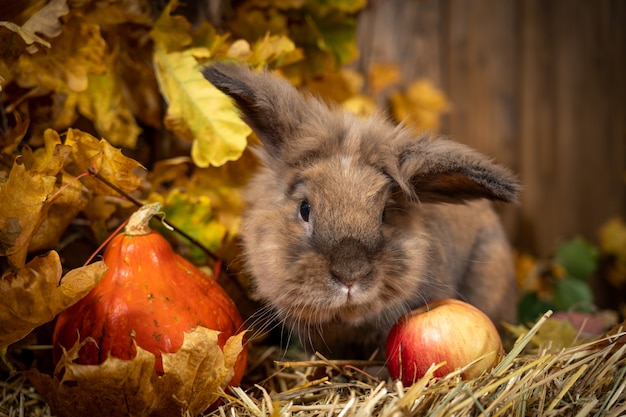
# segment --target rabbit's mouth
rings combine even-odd
[[[302,323],[310,323],[314,325],[332,323],[340,323],[352,325],[358,325],[370,320],[380,313],[375,306],[368,302],[369,297],[362,294],[353,294],[357,291],[348,291],[341,297],[330,297],[324,302],[313,304],[306,306],[303,305],[298,308],[291,311],[292,321],[296,321]]]

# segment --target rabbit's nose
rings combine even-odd
[[[359,242],[353,239],[344,239],[337,245],[330,255],[330,272],[334,279],[348,287],[352,287],[356,283],[362,280],[372,272],[372,266],[368,252],[366,247]]]

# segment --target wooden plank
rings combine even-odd
[[[516,0],[447,0],[442,2],[443,82],[444,90],[448,95],[452,104],[452,111],[445,119],[443,131],[454,139],[467,144],[492,157],[498,162],[518,170],[517,150],[518,144],[518,102],[517,93],[518,71],[517,32],[516,27],[517,17]],[[498,208],[507,231],[512,237],[516,232],[518,211],[516,207],[499,204]]]
[[[447,129],[451,136],[497,158],[500,162],[516,168],[516,157],[517,101],[516,94],[517,78],[516,5],[514,0],[451,0],[447,2],[446,30],[447,36],[445,45],[447,57],[447,64],[444,87],[453,104],[453,111],[448,120]]]
[[[543,256],[549,255],[560,242],[579,233],[593,240],[600,225],[614,214],[626,217],[626,96],[625,77],[626,61],[626,2],[621,0],[429,0],[417,1],[388,0],[375,2],[360,16],[359,35],[362,54],[357,67],[365,71],[373,62],[396,63],[401,67],[405,84],[420,76],[426,76],[445,89],[455,109],[445,120],[443,132],[490,155],[519,172],[525,189],[521,208],[503,210],[506,226],[516,246]]]
[[[439,23],[439,0],[408,1],[404,0],[388,0],[384,1],[375,1],[360,14],[357,30],[357,36],[359,40],[360,56],[356,67],[365,74],[373,64],[395,64],[399,66],[403,84],[407,84],[418,78],[426,78],[439,86],[441,72],[440,63],[440,51],[438,27]]]
[[[520,112],[521,116],[520,131],[520,176],[525,189],[521,208],[520,229],[524,231],[517,236],[517,245],[530,252],[552,246],[553,242],[544,243],[543,236],[552,236],[556,231],[546,227],[556,227],[555,216],[552,210],[555,206],[550,206],[546,203],[552,200],[549,191],[555,188],[553,139],[556,135],[555,129],[556,89],[555,73],[552,69],[552,62],[555,54],[553,38],[550,33],[554,12],[551,1],[543,3],[539,0],[529,0],[522,3],[520,10],[521,28],[522,35],[520,52],[521,62],[520,87]],[[541,221],[538,216],[551,221]]]
[[[624,136],[623,123],[614,119],[623,120],[624,102],[624,88],[619,71],[624,69],[623,54],[615,45],[623,45],[624,33],[619,24],[621,11],[615,9],[615,3],[608,1],[591,4],[583,0],[553,1],[530,0],[522,2],[522,75],[520,88],[521,104],[521,174],[526,190],[522,207],[522,218],[525,222],[520,235],[520,245],[541,254],[549,254],[561,242],[578,234],[594,241],[601,224],[611,216],[624,213],[624,187],[623,182],[624,162]]]

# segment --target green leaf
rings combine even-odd
[[[571,277],[567,277],[563,279],[556,279],[553,285],[553,298],[556,309],[562,311],[571,311],[590,312],[593,305],[593,295],[588,284],[582,280]]]
[[[550,310],[555,310],[555,306],[551,303],[545,300],[540,298],[536,292],[531,292],[521,295],[518,305],[518,321],[521,323],[533,323],[547,311]]]
[[[226,162],[238,159],[247,145],[247,137],[252,131],[240,118],[231,100],[203,78],[195,56],[209,52],[204,48],[192,48],[181,52],[165,53],[161,48],[155,48],[154,59],[157,78],[161,92],[168,103],[168,107],[165,124],[168,129],[181,138],[193,141],[191,155],[194,162],[198,167],[221,166]]]
[[[346,13],[355,13],[357,12],[366,6],[366,0],[315,0],[310,3],[316,3],[323,6],[328,6]]]
[[[163,207],[163,211],[167,220],[188,234],[213,253],[217,251],[221,246],[226,234],[226,228],[218,220],[213,211],[211,201],[208,196],[185,193],[174,189],[167,197]],[[189,243],[188,248],[189,252],[184,255],[196,263],[203,263],[206,259],[206,253],[195,245]],[[182,236],[180,239],[185,240]]]
[[[596,247],[580,237],[578,237],[563,244],[557,251],[554,257],[554,262],[561,266],[567,271],[568,275],[581,280],[585,280],[596,270],[599,253]]]

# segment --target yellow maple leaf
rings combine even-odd
[[[440,118],[441,114],[448,110],[449,105],[445,96],[441,91],[436,88],[427,80],[417,80],[408,86],[405,92],[395,92],[390,96],[391,108],[393,116],[398,122],[405,122],[417,131],[421,131],[435,129],[439,129]]]
[[[155,68],[160,89],[168,104],[167,115],[165,121],[166,127],[181,138],[193,141],[191,155],[195,163],[202,168],[211,165],[217,166],[239,158],[247,144],[247,137],[252,130],[240,119],[231,100],[203,78],[195,54],[207,51],[202,47],[199,51],[194,48],[179,52],[168,53],[157,47],[154,54]]]
[[[140,174],[143,168],[138,162],[122,154],[121,150],[112,146],[104,139],[98,140],[89,134],[76,129],[69,129],[64,143],[72,148],[71,158],[72,166],[65,166],[69,173],[76,176],[87,173],[91,167],[96,170],[101,176],[127,193],[137,190],[141,182]],[[95,194],[120,196],[107,185],[95,178],[87,177],[82,180],[84,185]]]
[[[299,61],[303,59],[303,54],[301,49],[297,49],[293,41],[286,36],[280,35],[270,35],[268,32],[264,37],[259,39],[253,44],[251,56],[247,62],[254,67],[258,68],[272,64],[279,66],[291,64]]]
[[[52,251],[42,256],[36,257],[23,267],[16,270],[7,270],[0,278],[0,329],[0,349],[23,338],[35,328],[52,320],[58,314],[87,294],[100,280],[108,268],[100,261],[90,265],[72,270],[62,277],[62,267],[58,252]]]
[[[178,15],[171,16],[171,12],[178,6],[178,0],[170,0],[155,23],[151,32],[151,36],[157,46],[167,52],[171,52],[180,51],[191,44],[193,39],[191,32],[192,28],[190,23],[184,16]]]
[[[0,227],[0,256],[6,256],[11,264],[16,268],[20,268],[24,266],[31,238],[42,223],[50,207],[49,200],[55,190],[56,177],[35,172],[28,171],[23,163],[18,158],[9,173],[8,181],[0,183]]]
[[[99,134],[106,138],[112,145],[127,148],[134,148],[138,137],[141,131],[129,106],[127,96],[123,94],[122,79],[112,69],[101,75],[93,74],[89,75],[89,85],[86,91],[78,95],[77,105],[79,112],[93,122]]]
[[[100,29],[98,25],[88,23],[82,18],[76,15],[71,15],[64,28],[63,32],[51,42],[51,48],[47,51],[29,55],[22,54],[19,58],[17,67],[18,75],[16,81],[23,88],[35,88],[44,92],[48,91],[77,92],[86,90],[88,85],[88,74],[105,72],[104,62],[105,48],[105,42],[100,34]]]
[[[74,177],[61,172],[72,151],[70,146],[62,144],[58,135],[53,131],[49,130],[44,133],[44,147],[33,151],[28,147],[24,147],[22,156],[24,164],[32,175],[36,173],[41,175],[56,176],[55,192],[44,204],[49,206],[49,210],[41,212],[43,219],[32,236],[28,246],[28,252],[47,250],[57,245],[64,231],[74,218],[86,205],[88,201],[88,196],[85,188]]]
[[[65,353],[57,365],[53,376],[43,374],[35,369],[25,372],[28,378],[58,416],[80,416],[100,415],[115,416],[142,415],[155,417],[181,415],[195,416],[201,413],[217,400],[232,378],[234,365],[243,349],[244,331],[229,338],[221,350],[218,343],[218,331],[198,327],[185,335],[183,346],[175,353],[163,353],[164,375],[158,376],[154,371],[155,356],[138,346],[135,359],[127,360],[110,357],[99,365],[81,365],[75,363],[81,344],[77,344]]]

